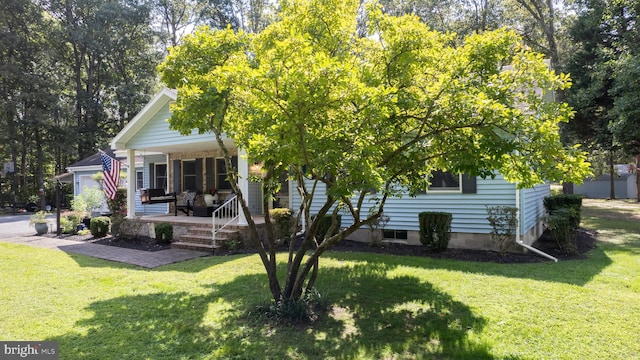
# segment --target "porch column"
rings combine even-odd
[[[135,218],[135,201],[136,181],[135,154],[135,149],[127,149],[127,164],[128,168],[127,173],[127,218]]]
[[[249,204],[249,168],[247,160],[246,151],[243,149],[238,149],[238,176],[239,174],[238,182],[239,188],[246,203]],[[248,225],[248,223],[244,213],[241,209],[238,209],[239,213],[238,225]]]

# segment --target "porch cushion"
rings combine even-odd
[[[185,191],[182,196],[183,200],[183,204],[186,206],[187,205],[192,205],[194,204],[194,200],[196,196],[196,193],[194,192]]]

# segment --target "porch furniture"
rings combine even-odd
[[[194,205],[195,199],[197,194],[194,192],[186,191],[182,193],[182,203],[180,206],[176,201],[175,210],[175,216],[177,216],[177,211],[179,210],[186,214],[188,217],[189,215],[189,211],[194,211]]]
[[[177,199],[175,192],[169,193],[165,193],[165,189],[141,189],[141,196],[140,194],[142,204],[170,203],[176,203]]]
[[[220,205],[214,205],[212,206],[194,206],[193,211],[193,216],[196,217],[211,217],[213,213],[213,211]]]

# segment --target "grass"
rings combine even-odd
[[[269,298],[265,275],[257,255],[201,258],[150,270],[62,252],[0,242],[0,340],[46,340],[59,342],[61,359],[471,359],[631,359],[640,353],[640,205],[631,202],[587,200],[583,212],[583,226],[598,230],[600,242],[586,260],[529,264],[492,264],[382,255],[332,252],[322,259],[318,286],[334,303],[331,313],[312,327],[298,328],[274,328],[247,318],[244,313]]]

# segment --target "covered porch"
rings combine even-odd
[[[168,120],[171,116],[170,104],[176,100],[177,95],[176,91],[164,88],[143,108],[111,142],[111,148],[126,158],[125,166],[129,168],[129,178],[127,182],[127,217],[131,219],[137,216],[158,215],[175,213],[175,206],[194,205],[204,205],[205,195],[216,193],[216,204],[220,204],[233,197],[233,190],[228,180],[229,170],[225,161],[224,153],[213,133],[199,133],[196,129],[186,136],[170,128]],[[223,139],[224,146],[232,156],[232,166],[237,169],[239,177],[239,189],[253,214],[263,215],[261,185],[249,181],[251,167],[243,150],[237,148],[231,139]],[[142,203],[140,193],[142,189],[162,189],[167,194],[175,194],[175,200],[164,203]],[[239,216],[238,225],[247,225],[243,212],[238,212]],[[143,158],[143,163],[136,169],[135,158]],[[194,194],[187,199],[185,194]]]

